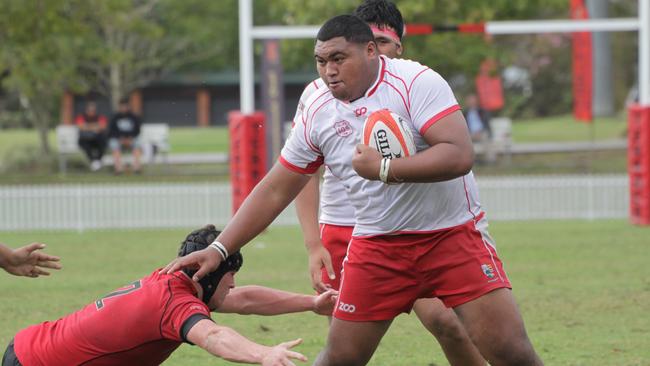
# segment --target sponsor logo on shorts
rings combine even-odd
[[[338,308],[341,311],[350,313],[354,313],[356,309],[355,305],[351,304],[348,304],[340,302]]]
[[[482,270],[485,275],[490,279],[494,279],[495,277],[494,271],[493,267],[489,264],[482,264],[481,267]]]

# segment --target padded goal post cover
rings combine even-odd
[[[239,111],[231,111],[228,115],[228,120],[230,140],[230,164],[232,199],[232,209],[233,215],[238,209],[244,200],[266,173],[266,163],[267,159],[266,152],[265,115],[261,112],[256,112],[252,114],[244,114]]]
[[[633,224],[642,225],[650,225],[650,106],[633,105],[629,107],[628,130],[628,167],[630,190],[630,220]]]

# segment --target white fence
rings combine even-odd
[[[76,230],[122,228],[157,228],[192,227],[209,223],[222,227],[229,220],[231,211],[231,193],[229,183],[180,183],[174,184],[52,185],[38,186],[0,186],[0,230]],[[481,199],[490,220],[565,219],[576,218],[580,219],[625,218],[628,214],[628,178],[624,175],[610,176],[534,176],[512,177],[477,177]],[[289,207],[274,221],[275,225],[292,225],[298,223],[293,207]]]
[[[480,177],[476,177],[480,193],[481,202],[490,220],[568,219],[588,219],[627,218],[629,213],[629,194],[628,177],[624,175],[559,175],[553,176]]]

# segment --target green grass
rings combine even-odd
[[[170,129],[170,135],[169,140],[172,153],[228,152],[228,135],[226,127],[210,127],[206,128],[188,127],[175,127]],[[6,154],[18,148],[22,148],[27,146],[35,149],[39,148],[40,144],[36,130],[24,129],[0,129],[0,159],[4,158]],[[56,150],[56,139],[54,129],[48,134],[48,140],[52,148]]]
[[[0,130],[0,171],[4,170],[0,176],[0,184],[26,184],[95,183],[128,182],[140,183],[149,182],[175,182],[205,180],[220,180],[227,179],[229,168],[226,164],[147,165],[142,175],[132,175],[127,174],[117,177],[112,176],[110,166],[97,173],[90,173],[86,160],[82,153],[76,154],[68,157],[68,175],[58,174],[58,166],[55,153],[51,154],[48,159],[44,159],[36,153],[40,147],[36,130],[14,129],[12,130]],[[226,127],[197,128],[189,127],[180,127],[170,129],[171,154],[178,153],[228,153],[228,135]],[[51,131],[49,135],[50,148],[56,149],[55,132]]]
[[[473,172],[478,176],[493,175],[551,174],[611,174],[616,173],[623,174],[627,173],[627,150],[610,150],[608,151],[530,154],[512,155],[510,159],[502,156],[495,164],[486,165],[479,162],[474,163]]]
[[[631,226],[626,221],[532,221],[528,222],[494,222],[491,226],[526,323],[529,334],[538,352],[548,365],[631,366],[650,365],[650,316],[650,255],[648,251],[650,229]],[[185,230],[139,231],[134,230],[122,231],[113,230],[79,234],[67,232],[3,233],[2,240],[14,247],[35,240],[47,242],[49,252],[62,256],[65,268],[50,278],[33,280],[0,274],[0,287],[4,291],[0,304],[0,345],[6,344],[17,330],[32,323],[56,318],[79,307],[165,263],[174,256],[177,244],[184,237]],[[244,248],[245,265],[236,278],[239,284],[259,284],[294,291],[310,293],[306,259],[299,229],[274,227]],[[272,344],[302,336],[305,343],[297,348],[313,360],[326,341],[326,319],[309,313],[272,317],[213,315],[217,323],[229,325],[250,338],[265,344]],[[446,361],[434,339],[419,325],[414,316],[402,315],[393,323],[370,364],[375,366],[396,365],[447,365]],[[170,365],[228,365],[226,361],[216,360],[197,347],[182,346],[165,364]]]
[[[121,175],[117,176],[112,173],[111,167],[105,167],[99,172],[90,172],[86,163],[79,160],[79,165],[73,169],[69,169],[67,175],[40,170],[33,172],[15,172],[0,174],[0,185],[47,184],[89,184],[152,183],[202,182],[209,181],[213,182],[220,181],[227,181],[229,177],[229,166],[225,164],[205,164],[145,165],[142,174],[137,175],[128,171]]]
[[[214,152],[228,152],[229,144],[228,127],[211,127],[207,128],[185,127],[176,127],[171,129],[170,134],[170,145],[172,149],[171,153],[191,153]]]
[[[54,173],[58,171],[54,153],[49,161],[43,161],[34,151],[39,147],[36,130],[0,130],[0,168],[5,170],[0,176],[0,184],[49,183],[109,183],[114,181],[151,182],[227,179],[228,166],[214,166],[203,164],[189,166],[183,165],[169,167],[147,166],[143,176],[131,176],[111,177],[109,169],[90,175],[86,162],[81,154],[72,157],[72,165],[68,175],[64,176]],[[514,174],[534,174],[625,173],[627,169],[626,151],[617,151],[514,155],[510,161],[501,158],[497,164],[487,165],[475,164],[475,173],[483,175]],[[592,125],[576,122],[571,115],[539,119],[519,120],[513,121],[513,140],[520,143],[531,142],[586,141],[591,140],[592,132],[595,140],[609,140],[623,137],[627,126],[624,118],[598,118]],[[228,132],[226,127],[199,128],[195,127],[179,127],[171,129],[170,136],[171,153],[199,153],[228,152]],[[56,146],[53,130],[48,137],[52,148]]]
[[[577,123],[572,116],[557,116],[544,118],[520,120],[513,121],[513,138],[515,142],[536,142],[587,141],[591,139],[591,128],[597,140],[621,138],[624,134],[627,125],[625,117],[601,118],[596,119],[593,124]],[[170,143],[173,153],[228,152],[228,130],[226,126],[204,128],[190,127],[175,127],[170,129]],[[0,130],[0,158],[4,157],[7,152],[21,146],[31,146],[35,148],[39,146],[36,130],[14,129]],[[49,140],[52,147],[56,146],[54,131],[50,131]]]
[[[36,130],[30,129],[0,129],[0,159],[5,159],[9,153],[17,149],[31,148],[36,149],[40,146],[39,138]],[[48,140],[51,147],[56,147],[56,140],[54,131],[51,131],[48,136]]]
[[[520,120],[513,120],[513,126],[512,135],[514,143],[539,142],[589,141],[592,139],[592,133],[595,140],[607,140],[611,139],[624,138],[627,126],[626,117],[597,118],[590,124],[576,121],[571,115],[566,116],[558,116],[543,118]]]

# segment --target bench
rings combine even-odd
[[[490,119],[491,139],[475,143],[474,147],[475,153],[484,156],[485,162],[490,163],[494,163],[496,160],[498,155],[504,155],[509,163],[512,151],[512,123],[510,118],[502,117],[498,117]]]
[[[168,154],[170,150],[169,137],[169,125],[165,123],[148,123],[142,125],[140,136],[143,152],[143,161],[146,161],[150,163],[155,163],[156,156],[160,154],[162,157],[162,161],[166,163],[168,162]]]
[[[60,125],[56,127],[56,138],[58,150],[58,155],[59,169],[61,173],[65,174],[67,170],[67,157],[70,155],[82,152],[78,144],[79,131],[76,125]]]
[[[143,153],[143,162],[155,163],[156,156],[161,154],[163,163],[168,163],[168,154],[170,150],[169,137],[169,126],[164,123],[142,124],[140,136]],[[59,169],[62,174],[67,173],[67,160],[70,155],[77,154],[82,152],[78,145],[79,131],[77,126],[71,125],[60,125],[56,127],[56,137],[58,152]],[[112,157],[108,153],[103,159],[104,165],[112,165]]]
[[[512,150],[512,122],[510,118],[504,117],[499,117],[490,119],[490,125],[492,133],[491,143],[494,153],[504,155],[506,158],[506,162],[509,163],[511,158]]]

